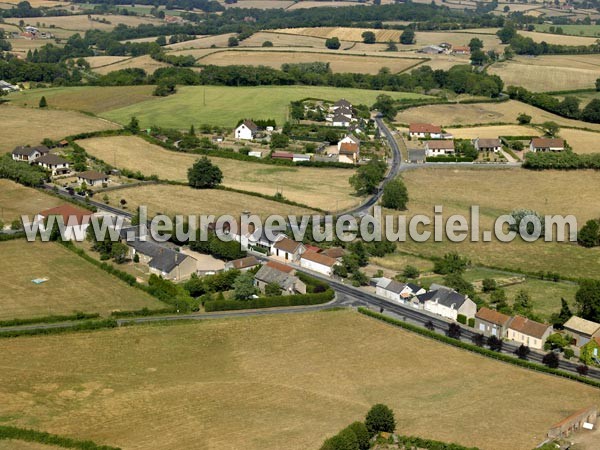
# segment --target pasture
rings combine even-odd
[[[297,86],[258,86],[246,87],[200,86],[179,87],[177,93],[165,98],[157,98],[107,112],[101,115],[111,120],[125,124],[129,122],[131,116],[136,116],[143,127],[159,124],[164,127],[187,129],[193,124],[205,123],[233,128],[240,118],[266,119],[271,118],[275,119],[278,125],[282,125],[287,118],[289,105],[291,101],[307,98],[316,98],[335,101],[343,97],[355,104],[372,105],[381,92],[370,90],[309,86]],[[394,98],[428,98],[419,94],[395,92],[385,92]]]
[[[544,41],[550,44],[569,45],[594,45],[597,39],[593,37],[589,37],[566,35],[562,35],[546,33],[542,33],[534,31],[527,31],[519,30],[519,33],[525,37],[530,37],[536,42],[540,42]]]
[[[110,72],[125,69],[137,68],[145,70],[148,74],[152,74],[157,69],[170,66],[168,64],[152,59],[149,54],[136,57],[124,59],[115,63],[102,66],[95,68],[94,71],[102,75],[104,75]]]
[[[529,450],[542,440],[550,425],[598,399],[598,391],[592,387],[529,371],[450,347],[349,311],[333,311],[188,323],[139,326],[94,332],[5,340],[2,350],[3,370],[0,375],[0,412],[8,425],[33,426],[37,429],[87,439],[125,449],[150,448],[172,449],[243,448],[247,450],[314,449],[349,423],[362,419],[373,403],[387,403],[394,411],[401,433],[497,450]],[[475,434],[472,425],[483,417],[495,426],[480,427]],[[431,427],[433,419],[440,426]]]
[[[378,73],[381,68],[386,67],[393,73],[405,71],[425,61],[415,58],[403,58],[364,56],[343,54],[341,55],[328,53],[276,51],[249,51],[231,50],[211,53],[197,61],[201,64],[224,66],[235,64],[258,66],[268,66],[279,69],[284,63],[302,63],[317,62],[330,63],[332,72],[348,72],[374,74]]]
[[[0,219],[5,225],[9,225],[15,219],[20,219],[22,215],[33,216],[39,212],[65,203],[57,197],[45,194],[35,189],[27,187],[7,179],[0,179]]]
[[[517,117],[521,112],[530,115],[533,123],[540,124],[547,121],[553,121],[561,125],[569,127],[585,127],[600,131],[600,124],[587,123],[558,116],[527,104],[512,100],[503,102],[491,103],[457,104],[431,105],[409,108],[398,113],[395,120],[400,123],[421,122],[425,121],[444,126],[461,125],[484,125],[498,123],[517,123]]]
[[[72,111],[64,111],[49,109],[26,108],[4,104],[0,106],[0,122],[2,126],[0,130],[0,151],[9,151],[18,145],[37,145],[45,138],[60,139],[66,136],[78,133],[119,128],[119,126],[111,122]],[[36,107],[40,98],[36,98],[35,103]],[[53,105],[49,101],[49,106]]]
[[[600,36],[600,25],[569,24],[562,25],[555,25],[554,28],[560,27],[565,35],[580,36],[593,37]],[[541,32],[546,33],[550,33],[549,28],[553,25],[544,23],[535,25],[535,30]]]
[[[111,30],[120,24],[135,27],[141,24],[153,24],[157,25],[163,23],[161,20],[150,17],[132,16],[110,15],[91,15],[91,19],[86,15],[71,15],[71,16],[41,17],[30,17],[22,19],[18,18],[7,18],[6,23],[18,24],[20,20],[24,20],[26,25],[36,26],[40,24],[41,28],[48,29],[51,27],[79,32],[89,30]],[[98,21],[105,20],[110,23],[103,23]]]
[[[209,48],[213,45],[217,47],[227,47],[229,38],[236,35],[234,33],[228,33],[228,34],[201,36],[196,39],[167,45],[163,48],[175,50],[187,49],[204,48]]]
[[[225,8],[242,8],[249,9],[247,8],[266,9],[286,9],[295,3],[290,0],[241,0],[235,3],[229,4],[221,2]]]
[[[600,153],[600,135],[598,132],[594,132],[572,129],[562,128],[559,133],[560,137],[566,139],[568,144],[573,148],[573,152],[578,153]]]
[[[27,90],[11,94],[9,98],[12,104],[20,106],[32,106],[37,104],[41,95],[45,96],[50,106],[54,108],[90,112],[96,114],[148,100],[153,99],[152,92],[155,87],[148,85],[126,86],[104,87],[95,86],[83,87],[63,87]]]
[[[223,185],[232,188],[269,195],[281,192],[285,198],[313,207],[329,210],[357,206],[360,202],[360,198],[354,196],[348,180],[354,171],[350,169],[339,169],[277,166],[215,157],[210,158],[223,171]],[[115,167],[141,171],[145,175],[156,175],[161,179],[187,182],[187,171],[200,156],[192,154],[170,151],[149,143],[138,137],[124,136],[86,139],[77,142],[90,154],[107,162]],[[171,199],[165,198],[162,208],[166,208]],[[289,210],[288,206],[282,205],[282,209]],[[241,204],[238,208],[245,209]]]
[[[493,230],[494,221],[499,216],[520,208],[532,209],[543,215],[549,214],[574,215],[580,228],[588,219],[597,217],[597,212],[589,206],[596,203],[595,194],[600,187],[600,180],[593,171],[564,172],[556,171],[535,172],[521,169],[486,169],[431,168],[409,171],[403,175],[410,197],[407,215],[422,214],[433,215],[434,205],[442,205],[445,219],[452,214],[461,214],[470,217],[469,209],[473,205],[480,206],[480,231]],[[494,239],[490,242],[471,242],[469,238],[460,243],[454,243],[445,238],[442,242],[436,242],[432,239],[424,243],[408,241],[399,245],[401,250],[430,257],[439,256],[446,252],[454,251],[467,256],[476,264],[522,270],[530,272],[550,271],[573,277],[597,277],[597,266],[600,262],[600,249],[587,249],[572,243],[542,242],[527,243],[519,239],[509,243],[503,243]]]
[[[57,243],[27,242],[23,240],[0,242],[0,268],[3,275],[0,279],[0,319],[6,319],[47,316],[53,314],[70,314],[74,311],[95,312],[107,315],[114,310],[136,310],[144,307],[153,308],[165,307],[162,303],[140,290],[129,286],[124,282],[96,267]],[[48,278],[47,282],[37,285],[30,281],[37,278]]]
[[[139,205],[147,206],[149,214],[154,215],[160,213],[172,216],[178,214],[213,214],[217,216],[227,214],[239,217],[243,211],[249,211],[254,214],[264,217],[276,214],[310,214],[316,212],[305,208],[299,208],[254,196],[214,189],[208,190],[197,190],[186,186],[168,185],[147,185],[115,191],[107,192],[111,204],[116,205],[124,198],[127,202],[128,209],[136,211]]]
[[[483,138],[494,138],[500,136],[540,136],[542,133],[534,128],[526,126],[516,125],[501,125],[499,126],[465,127],[466,128],[449,128],[445,129],[450,133],[453,134],[455,138],[464,139],[473,139],[478,137]]]
[[[126,56],[92,56],[90,57],[86,57],[82,59],[86,60],[90,64],[90,68],[95,69],[100,67],[117,63],[124,60],[131,59]]]

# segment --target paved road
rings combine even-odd
[[[96,208],[104,210],[113,214],[122,216],[126,218],[130,218],[134,215],[129,212],[123,210],[106,204],[101,202],[96,201],[90,198],[86,199],[85,198],[75,194],[70,194],[66,189],[62,188],[57,188],[56,186],[49,184],[45,184],[41,187],[47,191],[51,191],[58,194],[63,197],[76,202],[82,205],[83,207],[88,206],[95,206]]]

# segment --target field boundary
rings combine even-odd
[[[100,445],[88,440],[84,441],[67,437],[31,429],[20,428],[12,426],[0,425],[0,440],[19,440],[29,442],[35,442],[48,445],[53,445],[66,448],[85,450],[120,450],[120,448],[106,445]]]

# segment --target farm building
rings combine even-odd
[[[293,161],[294,159],[294,154],[287,152],[280,151],[276,151],[271,154],[271,159],[277,159]]]
[[[442,136],[442,130],[440,126],[430,124],[422,123],[413,123],[409,125],[409,136],[412,138],[423,138],[440,139]]]
[[[550,325],[543,324],[521,316],[515,316],[508,327],[507,334],[507,338],[535,349],[542,349],[545,341],[553,331],[553,327]]]
[[[293,154],[293,161],[296,162],[306,162],[311,160],[311,156],[308,154]]]
[[[307,251],[301,255],[300,262],[300,266],[307,269],[320,273],[327,276],[331,276],[333,272],[333,267],[337,264],[339,264],[337,260],[326,255],[321,254],[314,251]]]
[[[496,138],[487,139],[487,138],[481,139],[483,138],[477,138],[473,140],[473,144],[478,151],[491,151],[496,153],[502,150],[502,144],[500,139]]]
[[[443,156],[450,155],[454,155],[455,151],[454,142],[453,140],[430,140],[425,142],[425,152],[427,157]]]
[[[257,258],[253,256],[248,256],[246,257],[230,261],[225,264],[225,270],[230,270],[234,269],[242,271],[247,271],[255,267],[260,264]]]
[[[245,120],[235,129],[234,134],[236,139],[248,140],[252,140],[256,135],[258,131],[258,126],[251,120]]]
[[[564,150],[564,140],[556,138],[533,138],[530,143],[530,152],[558,152]]]
[[[424,163],[426,158],[426,154],[424,149],[408,149],[408,161],[411,163]]]
[[[419,50],[420,53],[431,54],[440,54],[445,52],[445,49],[440,46],[434,45],[429,45],[424,47]]]
[[[18,91],[21,89],[18,86],[14,85],[3,80],[0,80],[0,91],[4,91],[2,92],[7,93]]]
[[[575,339],[574,346],[580,347],[586,344],[595,337],[600,337],[600,324],[573,315],[564,325],[565,332],[571,335]]]
[[[470,54],[470,48],[467,46],[456,46],[452,49],[452,53],[457,54],[463,55],[467,55]]]
[[[427,291],[422,287],[412,283],[401,283],[388,278],[379,278],[376,287],[376,294],[397,303],[404,303],[413,296],[423,294]]]

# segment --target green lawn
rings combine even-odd
[[[555,29],[559,27],[563,29],[563,34],[567,35],[582,36],[589,36],[593,37],[600,36],[600,25],[579,25],[575,24],[563,25],[541,24],[535,24],[535,31],[545,32],[549,32],[549,29],[552,25]]]
[[[157,98],[102,113],[103,117],[124,124],[128,123],[132,116],[136,116],[143,127],[154,125],[175,128],[187,128],[193,124],[207,123],[221,126],[234,127],[240,118],[268,119],[273,118],[281,125],[286,119],[290,101],[303,99],[309,97],[336,101],[341,98],[345,98],[355,104],[363,104],[372,105],[381,91],[343,88],[300,86],[224,87],[220,86],[191,86],[178,88],[177,94],[164,98]],[[395,98],[422,98],[427,96],[409,93],[385,92]]]

